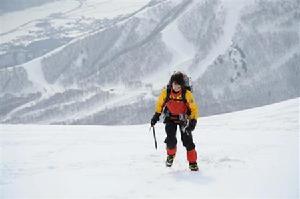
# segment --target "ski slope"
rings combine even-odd
[[[164,167],[165,152],[163,140],[165,136],[162,123],[156,126],[158,145],[158,150],[154,150],[154,143],[148,124],[133,126],[51,126],[21,125],[0,125],[0,198],[206,198],[210,197],[223,198],[299,198],[299,98],[275,104],[237,112],[203,118],[199,119],[198,125],[194,133],[194,138],[198,151],[200,172],[189,172],[185,156],[185,152],[180,141],[178,147],[178,153],[172,168]]]

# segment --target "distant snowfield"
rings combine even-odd
[[[116,16],[122,14],[130,13],[135,11],[146,5],[149,1],[150,0],[108,0],[89,0],[85,2],[83,2],[82,8],[74,11],[67,15],[72,16],[81,15],[97,19],[104,18],[111,18]]]
[[[44,5],[34,7],[19,11],[10,12],[2,15],[0,15],[0,22],[1,26],[0,33],[4,33],[10,31],[11,31],[19,26],[20,26],[31,21],[47,17],[51,14],[58,13],[62,13],[66,12],[75,8],[79,5],[79,1],[75,0],[65,0],[63,1],[59,1],[48,3]]]
[[[200,172],[192,172],[188,170],[184,149],[179,141],[177,157],[172,168],[164,167],[165,153],[165,146],[163,142],[165,135],[162,124],[156,125],[158,144],[158,150],[154,150],[154,143],[148,124],[133,126],[46,126],[24,125],[0,125],[0,132],[0,176],[0,194],[1,198],[104,198],[195,198],[216,197],[223,198],[227,197],[270,198],[299,198],[299,110],[300,98],[275,104],[248,110],[198,119],[199,123],[194,133],[194,139],[198,149]]]
[[[103,0],[64,0],[53,2],[19,11],[12,12],[0,15],[0,34],[1,38],[0,43],[9,42],[23,35],[28,34],[34,30],[39,28],[35,25],[43,21],[50,22],[52,26],[57,28],[62,27],[70,26],[71,23],[75,23],[85,18],[86,22],[87,23],[91,23],[98,19],[108,18],[107,19],[116,17],[120,15],[129,14],[134,12],[147,4],[150,0],[109,0],[111,1]],[[76,31],[76,35],[80,36],[80,32]]]

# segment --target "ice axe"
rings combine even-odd
[[[155,133],[155,129],[154,126],[151,125],[149,131],[150,133],[152,127],[153,129],[153,134],[155,145],[156,151],[157,149],[157,142]]]

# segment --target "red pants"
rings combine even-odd
[[[193,163],[197,162],[197,153],[195,149],[191,149],[193,150],[187,151],[187,159],[189,163]],[[175,155],[176,153],[176,146],[175,148],[169,149],[167,147],[167,154],[170,155]]]

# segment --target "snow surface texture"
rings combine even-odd
[[[1,33],[0,56],[0,123],[58,124],[140,124],[148,122],[153,113],[155,100],[162,87],[166,85],[170,76],[174,70],[182,70],[192,77],[195,97],[200,107],[201,116],[230,112],[286,100],[300,96],[300,39],[299,0],[250,1],[246,0],[165,0],[103,1],[89,0],[83,1],[62,0],[60,9],[50,14],[49,8],[59,2],[52,2],[39,7],[22,10],[0,16],[0,20],[2,24],[6,16],[23,16],[22,13],[32,13],[26,22],[16,23],[14,28]],[[47,9],[41,16],[39,11]]]
[[[210,198],[299,198],[299,113],[300,97],[280,103],[232,113],[202,118],[193,134],[198,154],[199,172],[189,172],[185,149],[178,141],[178,151],[172,168],[165,168],[164,161],[166,157],[165,146],[163,142],[165,135],[162,124],[156,125],[156,130],[158,142],[158,151],[154,147],[153,137],[148,125],[122,126],[62,126],[0,125],[0,176],[0,198],[7,198]]]

